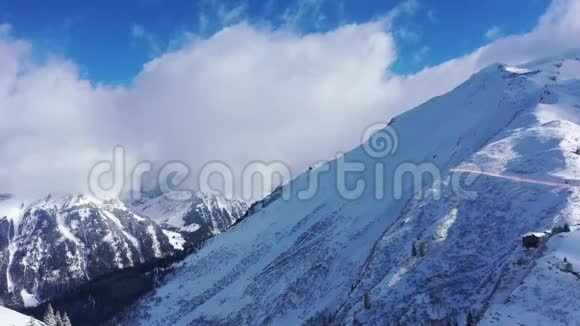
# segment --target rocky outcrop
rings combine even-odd
[[[239,220],[240,220],[248,208],[248,204],[242,201],[226,198],[225,196],[215,193],[195,193],[189,198],[185,200],[174,200],[166,197],[159,192],[147,192],[141,199],[132,201],[126,201],[128,206],[132,210],[155,221],[161,225],[177,230],[181,232],[192,233],[196,232],[205,234],[216,235],[226,230]]]

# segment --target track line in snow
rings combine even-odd
[[[514,176],[504,175],[496,173],[475,170],[455,168],[450,169],[451,172],[469,173],[483,175],[493,177],[500,178],[513,181],[525,183],[536,184],[549,186],[563,188],[571,187],[572,185],[565,183],[552,182]],[[571,181],[576,181],[575,179]]]

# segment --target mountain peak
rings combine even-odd
[[[128,207],[136,212],[148,217],[160,224],[186,232],[195,232],[199,230],[213,234],[221,233],[232,225],[243,216],[248,207],[245,202],[228,198],[218,193],[195,192],[191,197],[186,200],[177,200],[169,198],[160,193],[149,194],[138,200],[127,201]]]
[[[529,232],[546,232],[563,224],[578,225],[578,191],[567,183],[580,177],[580,157],[573,152],[580,144],[578,76],[566,79],[561,76],[575,63],[546,61],[538,65],[516,67],[498,64],[486,68],[455,89],[397,117],[385,132],[394,130],[398,145],[385,156],[370,155],[368,147],[386,134],[375,133],[367,143],[344,155],[344,160],[363,164],[367,169],[351,176],[352,186],[358,179],[367,185],[376,186],[375,167],[382,167],[383,197],[378,199],[373,187],[365,187],[357,198],[344,197],[338,186],[339,160],[327,163],[328,171],[309,171],[285,185],[292,193],[286,201],[272,194],[265,202],[255,205],[243,222],[211,241],[195,255],[189,256],[180,267],[180,271],[136,306],[131,317],[152,325],[210,323],[233,324],[243,319],[262,324],[324,323],[330,317],[336,324],[352,324],[354,320],[366,324],[463,324],[469,311],[473,318],[490,320],[486,314],[490,306],[503,315],[510,300],[518,300],[518,318],[523,319],[532,302],[509,297],[521,282],[531,282],[532,288],[521,289],[522,294],[531,291],[539,274],[556,280],[561,270],[535,266],[542,250],[528,250],[522,246],[522,236]],[[396,180],[397,168],[406,164],[429,164],[437,172],[432,183]],[[318,191],[305,201],[298,194],[309,185],[309,174],[317,172]],[[561,317],[572,320],[574,312],[566,309],[564,316],[545,311],[543,325]],[[461,184],[464,177],[470,180],[465,186]],[[399,197],[393,196],[398,185]]]

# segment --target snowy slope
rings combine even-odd
[[[184,241],[181,235],[172,231],[163,229],[154,222],[130,211],[118,200],[99,201],[82,195],[47,196],[43,199],[28,203],[6,195],[0,203],[0,299],[5,303],[20,306],[34,306],[46,299],[94,278],[117,270],[162,258],[182,250]]]
[[[468,310],[477,321],[493,311],[505,316],[507,308],[501,304],[519,291],[535,297],[533,275],[546,273],[542,249],[523,249],[521,236],[529,232],[543,232],[566,222],[573,226],[580,223],[577,181],[580,173],[580,156],[573,152],[580,144],[580,82],[577,76],[558,77],[571,61],[547,60],[522,67],[508,67],[498,64],[486,68],[449,93],[434,99],[396,118],[391,126],[398,134],[398,148],[391,156],[376,158],[360,146],[338,160],[363,163],[366,171],[346,175],[347,188],[354,189],[358,180],[364,180],[367,186],[360,197],[346,200],[337,187],[339,161],[332,161],[297,178],[285,186],[292,196],[287,201],[277,193],[251,208],[252,215],[205,246],[199,253],[186,259],[166,283],[132,309],[129,317],[137,324],[162,325],[184,325],[200,323],[297,325],[309,320],[315,324],[322,324],[331,318],[333,324],[352,325],[354,320],[370,325],[400,324],[409,325],[465,323]],[[394,187],[397,167],[408,162],[437,164],[443,183],[441,188],[413,188],[411,182],[404,182],[400,196],[395,200]],[[547,319],[553,324],[564,325],[577,314],[569,307],[580,306],[580,297],[569,289],[571,297],[554,295],[553,300],[564,306],[558,319]],[[458,191],[450,170],[455,168],[483,171],[488,175],[481,175],[464,187],[470,192]],[[549,242],[556,257],[576,246],[576,236],[566,234],[564,243],[553,237]],[[380,162],[384,168],[384,197],[376,199],[374,169]],[[299,194],[317,174],[319,190],[312,199],[300,199]],[[533,311],[533,302],[516,301],[516,309]],[[370,310],[363,307],[363,297],[366,293],[371,300]],[[558,275],[547,278],[549,283],[572,275]],[[378,143],[379,132],[368,143]],[[412,247],[420,248],[417,256],[412,254]]]
[[[43,326],[45,324],[35,319],[31,319],[31,317],[21,314],[17,312],[4,307],[0,306],[0,320],[2,325],[11,326],[27,326],[31,325],[31,320],[34,324],[33,325]]]
[[[198,230],[207,230],[214,235],[221,233],[227,229],[242,217],[248,207],[246,203],[241,201],[226,198],[226,197],[216,193],[206,193],[196,192],[191,199],[185,200],[173,200],[157,193],[146,193],[144,197],[136,201],[126,201],[129,208],[137,213],[148,217],[160,224],[168,226],[184,232],[194,232]]]
[[[560,234],[550,239],[544,256],[537,260],[534,267],[522,282],[504,301],[495,303],[490,308],[485,314],[479,325],[573,325],[580,320],[580,312],[578,308],[578,298],[580,298],[580,232],[576,232]]]

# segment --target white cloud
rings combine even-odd
[[[134,24],[131,28],[131,36],[137,40],[144,41],[149,49],[149,53],[151,57],[153,57],[160,54],[161,50],[159,45],[157,41],[153,35],[146,31],[144,27],[138,24]]]
[[[218,31],[224,28],[241,22],[247,19],[248,3],[243,1],[236,3],[228,3],[211,0],[203,0],[198,2],[197,31],[200,35],[205,35],[214,31]]]
[[[415,15],[421,6],[417,0],[405,0],[398,4],[393,8],[389,12],[386,16],[387,21],[394,22],[398,19],[405,17],[411,17]]]
[[[0,24],[0,37],[5,37],[9,35],[11,35],[10,34],[12,30],[12,25],[7,23],[4,23]]]
[[[403,21],[405,19],[409,20],[415,17],[418,11],[421,7],[417,0],[405,0],[394,7],[388,12],[383,20],[384,20],[388,28],[398,41],[413,43],[418,43],[421,37],[421,33],[414,26],[407,24]]]
[[[383,90],[384,71],[395,60],[394,45],[391,37],[383,31],[383,24],[377,23],[345,26],[329,33],[300,36],[285,30],[273,32],[267,29],[257,29],[246,24],[237,25],[226,29],[207,40],[197,40],[188,47],[165,55],[149,63],[134,82],[134,87],[122,98],[124,107],[131,108],[126,113],[133,124],[132,128],[156,131],[138,135],[135,143],[145,141],[151,144],[158,144],[156,158],[171,158],[187,161],[195,171],[208,161],[221,160],[234,167],[239,174],[245,164],[255,160],[265,161],[280,160],[287,162],[300,171],[315,161],[331,157],[339,150],[348,150],[355,145],[365,124],[373,116],[382,116],[382,103],[391,95]]]
[[[283,21],[285,22],[286,27],[291,29],[300,30],[302,24],[306,22],[310,23],[314,23],[314,28],[319,29],[322,15],[322,7],[324,3],[324,0],[298,0],[295,6],[291,6],[286,9],[282,16]]]
[[[423,46],[414,53],[413,58],[414,63],[418,64],[422,62],[427,55],[429,54],[430,50],[431,49],[427,46]]]
[[[133,157],[159,161],[184,160],[195,170],[208,161],[224,160],[238,172],[249,161],[281,160],[291,165],[295,174],[303,171],[315,161],[326,159],[357,144],[365,125],[380,121],[388,121],[391,117],[449,90],[486,65],[499,61],[514,64],[556,54],[580,45],[580,1],[554,1],[531,33],[502,38],[470,54],[408,76],[399,76],[389,72],[388,67],[396,60],[395,45],[391,33],[385,31],[384,22],[342,26],[331,32],[306,35],[299,35],[288,29],[275,31],[239,24],[226,28],[208,39],[184,38],[184,47],[164,54],[150,61],[127,89],[91,85],[80,78],[73,63],[53,60],[36,66],[30,58],[30,44],[8,38],[0,39],[0,164],[3,168],[0,174],[1,192],[83,191],[89,166],[100,159],[110,158],[113,145],[119,143],[126,145]]]
[[[198,25],[199,31],[201,34],[205,34],[207,30],[209,22],[209,18],[204,14],[200,14],[198,17]]]
[[[501,33],[501,28],[498,26],[495,25],[493,26],[485,32],[484,37],[489,40],[494,40],[501,36],[502,32]]]
[[[94,162],[108,152],[114,143],[114,130],[120,130],[115,124],[115,118],[109,115],[114,92],[110,89],[92,85],[78,78],[79,74],[75,66],[67,62],[51,60],[40,66],[34,64],[30,56],[29,45],[19,41],[2,40],[0,44],[0,113],[0,163],[3,167],[0,173],[0,183],[5,191],[38,195],[51,190],[79,190],[84,186],[88,170]]]
[[[230,8],[226,7],[223,3],[218,8],[218,17],[221,22],[221,26],[227,26],[234,23],[241,21],[245,16],[247,8],[245,4],[241,4]]]
[[[145,30],[143,26],[136,24],[134,24],[131,29],[131,35],[135,38],[140,39],[144,37],[145,37]]]

